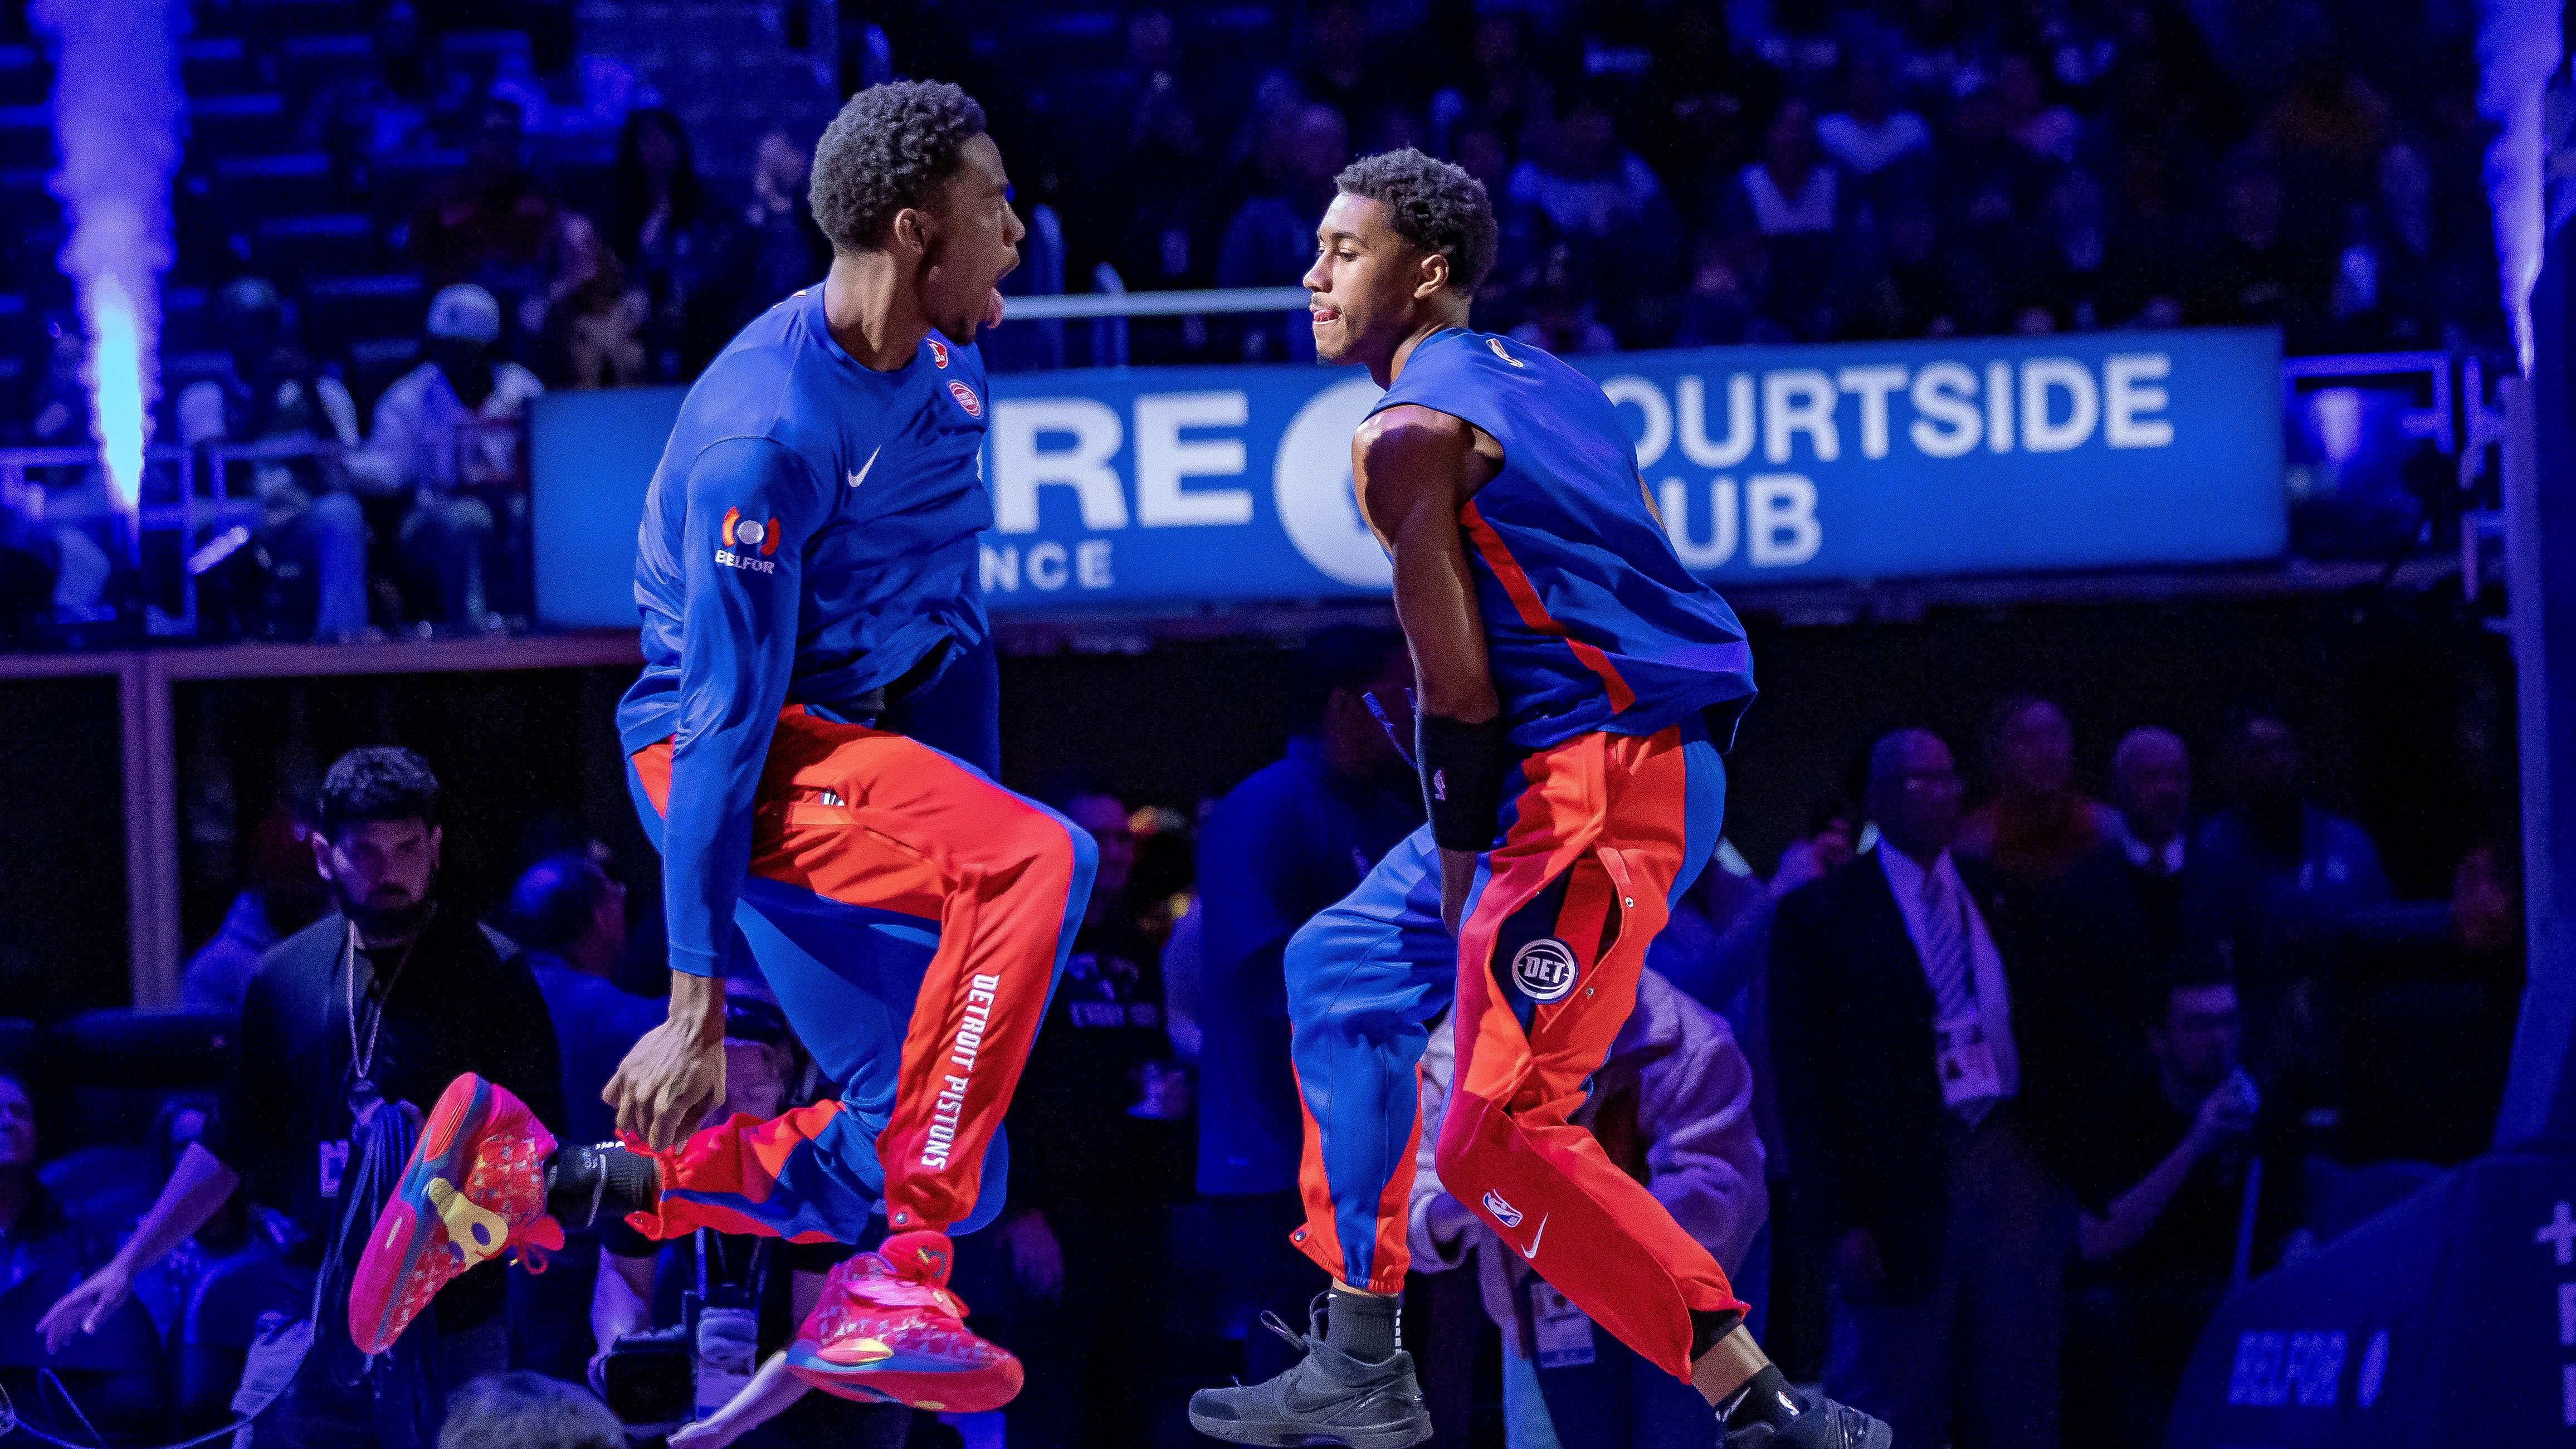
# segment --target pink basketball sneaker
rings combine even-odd
[[[799,1377],[833,1394],[861,1401],[895,1401],[928,1411],[968,1413],[1000,1408],[1019,1393],[1025,1374],[1016,1356],[965,1328],[966,1305],[946,1289],[952,1250],[945,1234],[916,1230],[889,1237],[878,1251],[856,1256],[834,1269],[824,1295],[787,1352],[788,1368]]]
[[[545,1167],[556,1142],[527,1107],[506,1089],[469,1073],[449,1084],[429,1116],[395,1191],[376,1222],[352,1281],[348,1323],[354,1345],[371,1354],[387,1350],[442,1286],[467,1269],[508,1249],[560,1250],[565,1244],[560,1226],[545,1214]]]

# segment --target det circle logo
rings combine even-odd
[[[1392,587],[1392,562],[1360,517],[1353,485],[1351,450],[1353,433],[1383,394],[1365,375],[1324,388],[1301,407],[1280,438],[1274,463],[1274,498],[1282,528],[1307,563],[1340,584],[1382,591]]]
[[[1520,990],[1535,1002],[1546,1003],[1561,1000],[1573,990],[1578,973],[1577,963],[1566,944],[1552,938],[1541,938],[1524,945],[1514,956],[1511,965],[1512,978]]]
[[[947,386],[951,394],[971,417],[981,417],[983,409],[981,403],[973,390],[960,380],[951,380]]]

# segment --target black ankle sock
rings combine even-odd
[[[1362,1362],[1377,1363],[1391,1358],[1398,1346],[1399,1298],[1352,1292],[1336,1286],[1329,1292],[1325,1337],[1327,1345]]]
[[[650,1211],[659,1203],[659,1171],[653,1159],[614,1142],[593,1146],[569,1145],[559,1148],[547,1165],[547,1212],[570,1232],[591,1226],[601,1216]]]
[[[1766,1365],[1741,1387],[1719,1410],[1721,1422],[1732,1430],[1760,1421],[1777,1427],[1784,1427],[1802,1412],[1796,1397],[1776,1365]]]

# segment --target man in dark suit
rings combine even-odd
[[[1926,730],[1898,730],[1879,740],[1871,754],[1867,806],[1883,837],[1877,849],[1781,901],[1771,948],[1773,1057],[1798,1200],[1836,1250],[1837,1302],[1827,1390],[1891,1423],[1898,1444],[1984,1449],[2051,1449],[2056,1443],[2062,1272],[2072,1240],[2073,1207],[2061,1175],[2075,1106],[2064,1056],[2080,1038],[2066,1019],[2065,992],[2024,963],[1988,923],[2006,921],[1984,871],[1952,855],[1964,790],[1948,746]]]

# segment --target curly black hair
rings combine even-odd
[[[1335,178],[1339,192],[1382,202],[1387,208],[1394,231],[1418,251],[1446,255],[1449,263],[1449,287],[1471,297],[1493,265],[1498,251],[1498,229],[1485,185],[1458,166],[1440,161],[1410,147],[1358,159]]]
[[[987,130],[983,108],[955,84],[900,80],[870,87],[852,96],[818,142],[811,171],[810,204],[817,223],[838,249],[857,252],[882,245],[895,214],[908,207],[924,207],[937,189],[957,172],[962,143]]]

